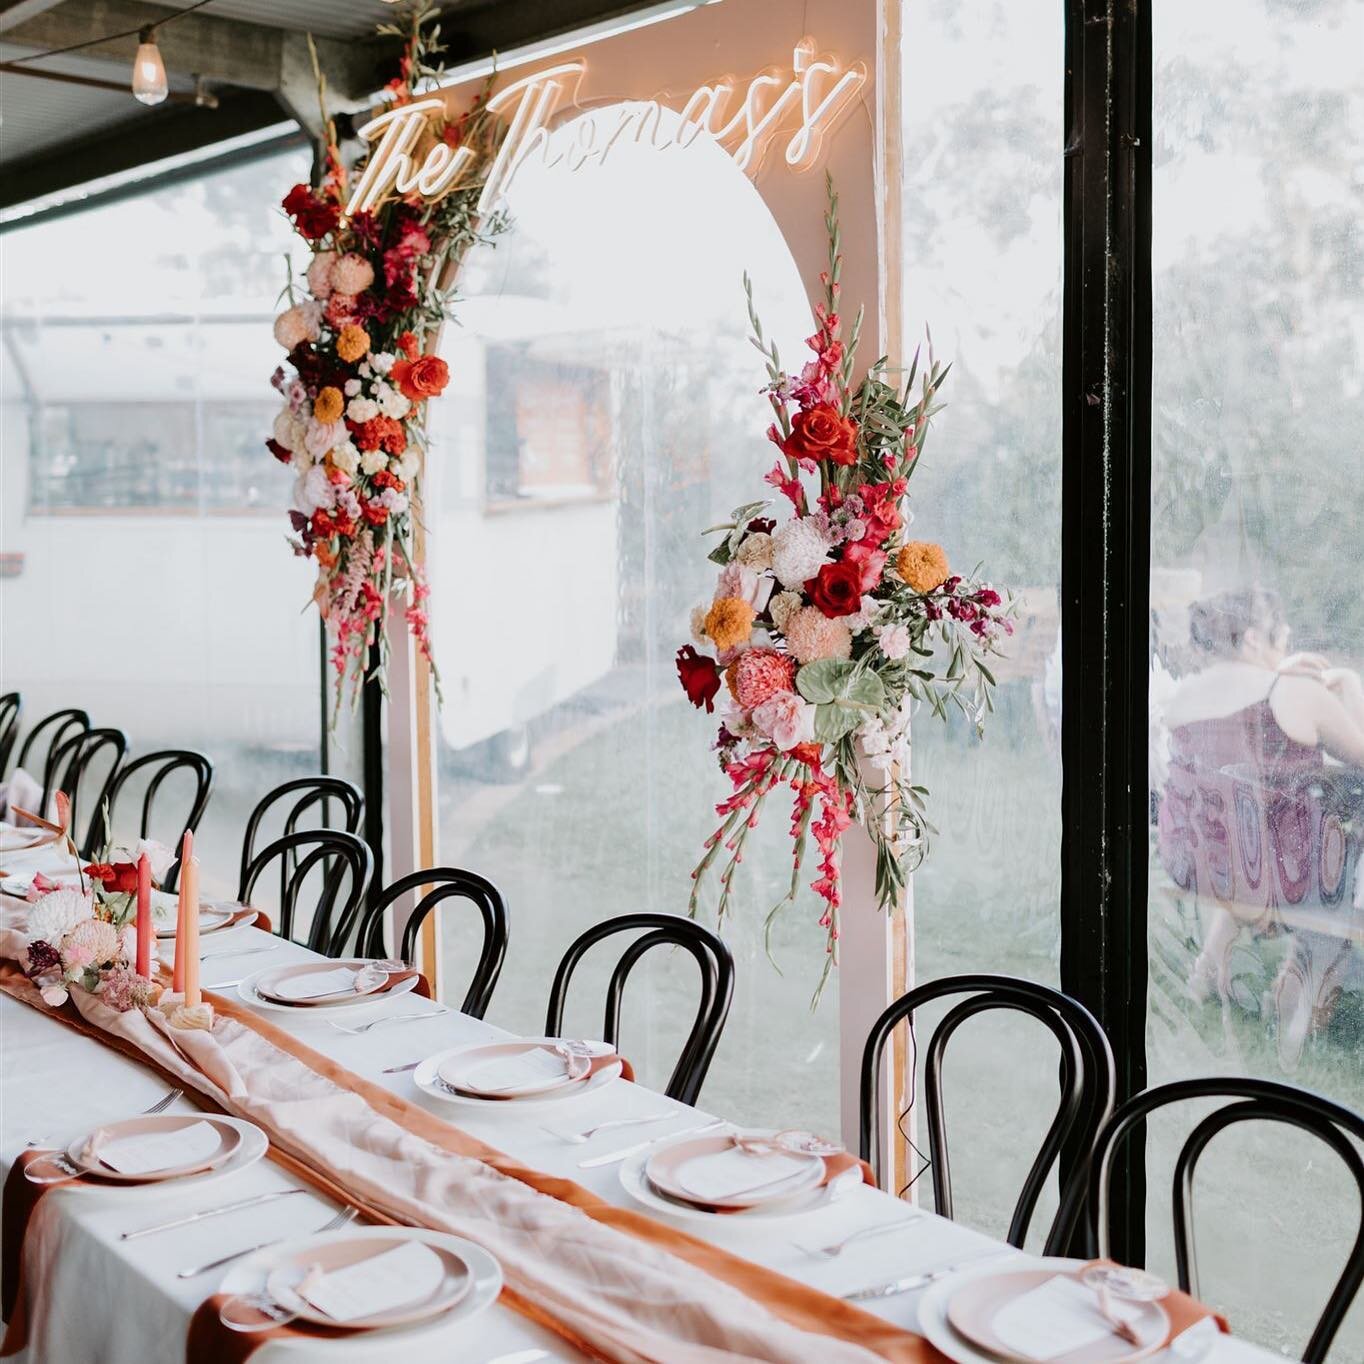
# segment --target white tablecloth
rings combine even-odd
[[[335,1206],[312,1191],[124,1244],[119,1233],[298,1182],[268,1160],[202,1188],[60,1189],[47,1194],[31,1227],[28,1251],[44,1268],[54,1300],[70,1306],[50,1316],[52,1333],[25,1352],[31,1364],[183,1364],[187,1325],[194,1308],[219,1286],[225,1269],[182,1281],[175,1271],[274,1237],[299,1236],[323,1225]],[[349,1025],[390,1014],[424,1013],[427,1018],[384,1025],[358,1037],[339,1031],[323,1018],[270,1012],[269,1020],[354,1071],[433,1111],[484,1141],[541,1170],[569,1177],[617,1205],[632,1204],[618,1181],[618,1164],[584,1171],[581,1160],[705,1121],[707,1116],[645,1088],[618,1079],[594,1095],[528,1114],[499,1108],[485,1117],[424,1097],[407,1073],[385,1075],[384,1068],[419,1059],[440,1049],[508,1035],[490,1025],[409,995],[366,1008],[344,1019]],[[95,1126],[140,1112],[164,1094],[163,1082],[141,1066],[27,1006],[0,995],[0,1174],[30,1142],[63,1144]],[[907,1209],[888,1194],[860,1185],[821,1211],[755,1226],[719,1218],[712,1224],[678,1221],[685,1230],[833,1294],[956,1261],[993,1248],[994,1241],[928,1213],[900,1231],[862,1239],[833,1261],[808,1252],[862,1228],[905,1216]],[[480,1316],[402,1353],[405,1361],[480,1364],[580,1359],[576,1350],[499,1304]],[[203,941],[205,988],[315,954],[254,929],[236,929],[229,938]],[[377,1362],[394,1357],[395,1339],[361,1336],[343,1342],[270,1344],[253,1357],[265,1363],[320,1357]],[[567,1144],[541,1126],[542,1121],[577,1130],[611,1118],[662,1112],[675,1113],[674,1123],[608,1130],[584,1145]],[[907,1293],[865,1306],[912,1330],[921,1293]],[[272,952],[233,956],[233,950],[274,945]],[[194,1111],[184,1098],[171,1111]]]

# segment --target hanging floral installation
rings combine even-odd
[[[412,549],[420,514],[427,406],[449,383],[448,367],[432,350],[454,302],[454,272],[471,245],[493,239],[508,226],[501,212],[480,219],[477,206],[504,128],[486,109],[486,88],[457,119],[428,119],[414,161],[438,141],[460,152],[464,169],[454,187],[436,200],[413,194],[385,199],[366,211],[346,215],[349,188],[363,175],[368,157],[347,170],[330,119],[322,182],[294,185],[282,206],[312,254],[303,282],[289,279],[286,307],[274,322],[275,339],[289,354],[272,379],[284,400],[266,447],[297,473],[290,516],[294,553],[317,561],[315,601],[327,625],[339,707],[348,682],[355,698],[376,654],[373,672],[383,684],[387,655],[387,620],[390,610],[402,608],[408,630],[425,659],[431,661],[426,582]],[[398,75],[385,89],[393,104],[403,106],[441,79],[439,28],[430,9],[416,11],[404,27],[382,26],[378,32],[405,39]]]
[[[724,919],[747,838],[769,793],[785,784],[795,793],[791,826],[794,866],[788,894],[769,912],[767,926],[795,898],[810,837],[818,849],[818,874],[811,886],[823,903],[828,945],[825,973],[836,962],[841,900],[840,857],[843,833],[857,822],[876,845],[876,896],[881,909],[897,904],[906,876],[928,851],[927,792],[908,779],[909,719],[920,703],[944,720],[956,706],[980,729],[991,706],[994,680],[986,661],[1012,629],[1010,603],[988,582],[953,574],[939,544],[908,539],[908,492],[947,371],[931,359],[920,379],[917,355],[902,389],[892,385],[887,358],[877,360],[858,383],[854,378],[861,310],[843,340],[837,200],[830,182],[827,216],[829,259],[809,347],[814,353],[796,378],[783,370],[776,346],[765,337],[745,278],[754,344],[764,356],[770,381],[764,390],[776,419],[767,432],[782,456],[765,478],[789,504],[789,516],[761,500],[736,508],[730,521],[705,533],[722,536],[708,558],[721,567],[713,599],[693,610],[692,641],[676,655],[680,680],[692,704],[711,712],[724,691],[716,751],[733,793],[716,807],[721,821],[694,873],[689,912],[697,913],[703,886],[719,866],[718,914]]]

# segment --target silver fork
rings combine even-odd
[[[141,1115],[156,1115],[162,1112],[183,1095],[183,1090],[178,1088],[172,1088],[167,1094],[147,1108],[143,1110]],[[32,1148],[44,1145],[47,1137],[30,1140],[27,1144],[28,1148]]]
[[[861,1228],[840,1240],[821,1247],[808,1247],[797,1243],[797,1248],[812,1256],[833,1259],[841,1255],[848,1245],[863,1238],[892,1231],[909,1226],[922,1220],[927,1214],[922,1211],[915,1211],[909,1215],[892,1221]]]
[[[434,1012],[428,1011],[383,1017],[355,1027],[348,1027],[332,1020],[326,1020],[332,1028],[350,1035],[362,1035],[372,1029],[387,1024],[439,1017],[452,1011],[448,1007],[441,1006]]]
[[[564,1132],[542,1124],[542,1130],[566,1143],[573,1144],[583,1144],[602,1131],[628,1126],[661,1122],[683,1115],[672,1113],[616,1119],[605,1121],[579,1132]]]
[[[181,1279],[189,1279],[224,1265],[236,1259],[290,1239],[289,1235],[272,1238],[215,1259],[206,1263],[179,1271],[177,1277]],[[337,1214],[322,1226],[317,1228],[312,1234],[316,1235],[337,1229],[353,1220],[359,1214],[357,1209],[348,1206],[339,1210]]]

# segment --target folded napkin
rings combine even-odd
[[[23,1246],[28,1227],[42,1197],[51,1189],[79,1184],[79,1178],[42,1184],[35,1183],[26,1178],[25,1171],[29,1166],[52,1155],[51,1150],[25,1150],[15,1159],[5,1180],[0,1218],[0,1313],[7,1325],[0,1356],[7,1356],[21,1348],[27,1333],[27,1300],[22,1280]]]
[[[0,787],[0,815],[17,825],[28,823],[22,818],[17,818],[14,807],[19,807],[23,810],[38,810],[42,800],[42,785],[21,766],[15,769],[6,783]]]
[[[419,971],[409,970],[389,975],[383,984],[374,990],[367,992],[364,998],[369,999],[378,998],[414,977],[417,983],[412,992],[426,998],[432,998],[430,985]],[[303,997],[289,1000],[291,1004],[300,1007],[319,1007],[334,1002],[334,994],[314,999]],[[245,913],[257,913],[248,909]]]
[[[585,1083],[600,1071],[618,1063],[621,1067],[621,1078],[633,1081],[634,1073],[630,1063],[616,1052],[612,1051],[587,1057],[579,1056],[581,1060],[586,1062],[585,1068],[581,1068],[575,1076],[574,1083]],[[498,1088],[468,1088],[453,1086],[462,1094],[482,1100],[495,1101],[515,1101],[519,1096],[514,1092],[500,1092]],[[535,1049],[550,1055],[554,1054],[548,1046]],[[557,1087],[541,1091],[545,1093],[557,1092]]]
[[[875,1188],[875,1179],[869,1165],[850,1152],[842,1151],[837,1153],[819,1157],[824,1165],[823,1174],[816,1184],[791,1190],[792,1197],[797,1193],[811,1193],[826,1186],[855,1167],[861,1167],[863,1181]],[[720,1215],[741,1215],[751,1209],[730,1204],[712,1204],[701,1198],[688,1197],[685,1201],[690,1206]],[[660,1190],[663,1197],[676,1200],[676,1195]],[[712,1197],[725,1197],[722,1192],[713,1192]]]

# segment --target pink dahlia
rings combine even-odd
[[[793,691],[795,675],[795,660],[788,655],[766,648],[752,648],[742,653],[735,664],[734,689],[736,699],[745,710],[750,710],[780,693]]]
[[[368,260],[356,253],[347,253],[335,261],[330,270],[330,282],[334,290],[342,294],[357,295],[367,290],[374,281],[374,271]]]
[[[89,919],[77,924],[67,935],[61,946],[62,963],[70,970],[103,965],[113,960],[118,954],[120,946],[120,936],[117,929],[111,924],[100,920]]]

